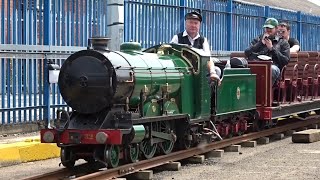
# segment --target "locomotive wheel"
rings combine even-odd
[[[108,167],[114,168],[118,166],[119,165],[119,161],[120,157],[119,158],[120,152],[119,146],[111,145],[106,145],[105,149],[104,150],[104,160],[108,165]]]
[[[259,113],[256,111],[255,111],[252,117],[252,130],[253,132],[257,132],[261,130],[265,129],[265,121],[260,120]]]
[[[157,145],[156,143],[152,145],[151,146],[151,141],[148,139],[144,140],[143,140],[140,145],[140,149],[142,153],[144,156],[144,158],[148,159],[152,158],[155,154],[157,149]]]
[[[66,147],[61,147],[60,155],[61,159],[61,161],[62,165],[69,169],[73,168],[75,164],[75,159],[73,157],[72,150],[71,152],[70,148]]]
[[[143,156],[145,159],[149,159],[153,157],[155,155],[157,148],[157,143],[153,143],[155,144],[151,145],[151,139],[152,137],[148,138],[148,139],[144,139],[140,144],[140,148],[139,146],[141,153],[142,151]],[[153,131],[157,131],[158,127],[158,123],[156,121],[155,123],[151,123],[151,128]]]
[[[159,146],[162,153],[164,154],[168,154],[172,152],[174,145],[174,141],[166,140],[168,141],[165,141],[161,143],[160,144]]]
[[[125,152],[125,158],[126,162],[131,163],[137,162],[138,160],[139,152],[139,148],[138,144],[131,144],[133,145],[129,145],[126,149],[125,147],[124,154]]]
[[[258,119],[254,121],[253,122],[253,131],[257,132],[262,130],[266,128],[266,122]]]
[[[192,142],[193,141],[188,139],[190,139],[189,135],[190,137],[190,130],[191,129],[187,128],[185,130],[182,138],[178,138],[178,147],[180,150],[189,149],[191,146]]]
[[[163,142],[159,143],[159,146],[161,153],[166,154],[168,154],[172,152],[174,146],[175,140],[174,142],[174,138],[171,140],[166,140]],[[163,122],[159,122],[159,130],[157,131],[170,134],[172,130],[171,125],[170,127],[170,122],[168,121],[161,121]]]

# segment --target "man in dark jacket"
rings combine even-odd
[[[280,76],[280,72],[283,67],[288,64],[290,57],[290,46],[287,40],[286,40],[281,37],[277,36],[277,31],[278,21],[274,18],[268,18],[265,22],[264,27],[263,25],[264,30],[264,34],[257,37],[251,42],[250,47],[249,47],[245,50],[245,54],[249,60],[259,60],[258,56],[260,55],[264,55],[269,56],[272,60],[273,61],[272,68],[272,82],[273,84],[277,81]]]
[[[199,34],[201,22],[202,22],[202,18],[201,14],[195,11],[188,13],[185,16],[185,31],[181,32],[176,35],[174,35],[171,41],[171,43],[182,44],[187,44],[192,47],[202,50],[204,55],[211,56],[211,53],[209,45],[207,38],[204,37]],[[220,68],[214,65],[214,63],[211,58],[210,59],[207,64],[208,70],[208,77],[210,77],[210,80],[217,80],[220,84],[220,80],[221,72]]]
[[[203,50],[205,54],[210,56],[211,54],[209,44],[206,38],[199,34],[202,20],[202,18],[201,14],[195,11],[192,12],[190,12],[185,15],[185,31],[181,32],[176,35],[174,35],[171,41],[171,43],[187,44],[192,47]]]

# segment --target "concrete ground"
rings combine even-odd
[[[37,137],[40,135],[40,132],[38,131],[34,132],[26,133],[20,133],[12,134],[0,135],[0,144],[5,144],[17,142],[24,141],[25,139]]]
[[[217,158],[208,159],[203,165],[188,165],[182,166],[182,170],[175,172],[166,171],[153,174],[155,179],[171,180],[174,179],[178,180],[215,179],[222,179],[235,180],[242,179],[259,180],[257,179],[271,180],[320,179],[320,142],[316,142],[308,144],[295,144],[291,142],[291,137],[290,137],[283,140],[271,143],[267,145],[260,145],[255,148],[242,148],[240,153],[224,153],[224,157],[219,159]]]
[[[206,160],[204,164],[183,164],[181,171],[170,171],[154,172],[154,179],[162,179],[169,180],[176,179],[186,180],[211,179],[226,179],[230,180],[245,179],[282,179],[320,179],[320,142],[316,142],[309,144],[292,144],[291,137],[283,140],[264,145],[260,145],[255,148],[242,148],[240,153],[224,153],[223,158],[214,158]],[[20,179],[28,176],[35,175],[56,170],[63,167],[58,166],[60,160],[56,158],[43,161],[30,162],[12,166],[0,168],[0,179],[6,180],[11,179]]]

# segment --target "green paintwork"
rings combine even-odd
[[[223,73],[225,75],[223,76],[228,75],[233,75],[244,74],[248,75],[249,74],[250,76],[251,72],[249,68],[232,68],[230,69],[225,69]]]
[[[239,69],[225,69],[223,79],[221,84],[218,88],[217,103],[217,115],[221,115],[223,114],[237,112],[256,108],[256,75],[251,73],[249,68],[243,68]]]
[[[189,114],[190,118],[208,118],[210,114],[210,90],[206,78],[207,70],[206,66],[208,61],[210,57],[205,57],[200,55],[195,49],[191,49],[188,47],[174,44],[170,44],[172,48],[167,48],[161,53],[166,54],[171,54],[169,55],[162,55],[161,58],[169,57],[183,75],[181,79],[181,89],[178,94],[172,94],[171,97],[175,97],[175,101],[181,113]],[[185,59],[185,53],[187,52],[194,57],[198,57],[199,59],[197,67],[199,71],[196,73],[190,68],[192,63],[191,61],[198,58],[191,58]],[[151,52],[155,53],[161,45],[159,45],[146,50],[147,52]]]
[[[138,143],[142,141],[144,139],[145,135],[145,129],[143,125],[135,125],[133,126],[134,132],[134,138],[131,143]]]
[[[140,102],[140,93],[141,91],[145,92],[146,98],[145,104],[147,105],[151,99],[156,99],[161,98],[163,89],[167,89],[169,94],[169,98],[173,98],[180,99],[181,81],[183,77],[183,73],[180,72],[180,69],[173,59],[179,59],[175,56],[169,55],[161,55],[154,53],[146,53],[139,51],[133,50],[129,48],[121,50],[123,51],[118,53],[128,61],[134,73],[134,90],[130,98],[130,107],[137,107]],[[152,116],[159,115],[153,113],[144,106],[144,113],[148,116]]]
[[[180,95],[175,98],[181,113],[189,114],[190,118],[194,118],[195,116],[195,111],[194,106],[195,108],[194,100],[195,96],[194,91],[194,85],[193,87],[194,82],[194,78],[193,73],[186,67],[189,67],[185,60],[180,57],[178,53],[176,56],[172,56],[172,58],[173,62],[178,66],[176,67],[181,67],[180,71],[183,75],[182,79],[181,80],[181,88]]]
[[[181,89],[182,89],[181,96],[181,100],[179,106],[182,110],[181,112],[189,114],[190,118],[194,118],[195,117],[195,113],[194,108],[195,107],[194,100],[195,97],[193,85],[194,79],[193,75],[188,73],[189,74],[185,74],[183,80],[182,78],[182,82]]]
[[[166,71],[166,80],[169,86],[167,89],[168,89],[169,97],[175,97],[180,96],[181,79],[183,78],[183,73],[177,72],[177,70],[169,69],[168,69],[164,71]],[[162,87],[165,88],[167,87]]]
[[[196,111],[195,118],[209,118],[210,114],[210,109],[211,103],[210,99],[211,94],[210,93],[211,91],[209,86],[208,81],[206,77],[207,73],[207,61],[209,61],[210,57],[206,56],[202,56],[200,59],[200,65],[199,74],[195,75],[195,79],[194,84],[195,93],[197,96],[197,98],[195,98],[195,107]]]
[[[146,70],[135,70],[134,76],[134,80],[135,84],[134,90],[130,100],[130,105],[136,107],[140,102],[140,94],[141,90],[145,88],[145,86],[147,90],[150,91],[151,87],[151,83],[150,85],[151,79],[151,73]],[[148,95],[148,92],[147,93]]]
[[[120,51],[141,51],[142,48],[140,43],[136,42],[125,42],[121,44],[120,47]]]
[[[206,118],[210,118],[210,98],[211,92],[206,75],[207,75],[207,62],[211,57],[201,55],[199,51],[195,49],[188,48],[190,47],[173,44],[162,46],[160,45],[152,47],[142,52],[138,45],[128,43],[123,45],[119,54],[128,61],[134,73],[134,91],[130,98],[130,107],[137,108],[140,102],[140,92],[146,89],[143,111],[144,116],[148,117],[160,115],[160,107],[156,100],[162,97],[162,89],[166,89],[169,96],[164,106],[167,108],[168,114],[182,113],[187,114],[193,119]],[[248,69],[227,69],[224,73],[222,85],[218,89],[218,97],[217,112],[221,114],[233,111],[239,111],[246,109],[255,108],[255,76],[251,74]],[[246,101],[241,101],[237,99],[236,93],[239,86],[240,92],[240,99],[246,99]],[[198,68],[197,72],[190,68],[194,65]],[[172,97],[175,101],[169,101]],[[160,46],[161,50],[157,51]]]
[[[150,101],[152,102],[148,102],[144,104],[143,113],[144,111],[144,116],[149,117],[155,116],[159,116],[160,114],[160,108],[158,103],[154,102]]]
[[[169,115],[178,114],[179,112],[179,110],[177,104],[173,101],[167,101],[164,105],[164,113],[165,111],[167,115]]]
[[[145,61],[140,58],[140,55],[144,53],[141,52],[129,51],[125,53],[121,53],[122,56],[128,61],[131,66],[131,67],[135,67],[134,72],[134,82],[135,84],[134,91],[130,99],[130,105],[134,107],[137,107],[140,102],[140,93],[143,88],[146,87],[145,89],[150,90],[151,86],[152,78],[150,70],[149,71],[148,66]]]

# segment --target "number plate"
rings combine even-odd
[[[77,132],[69,132],[69,142],[71,143],[80,144],[81,140],[81,134]]]

